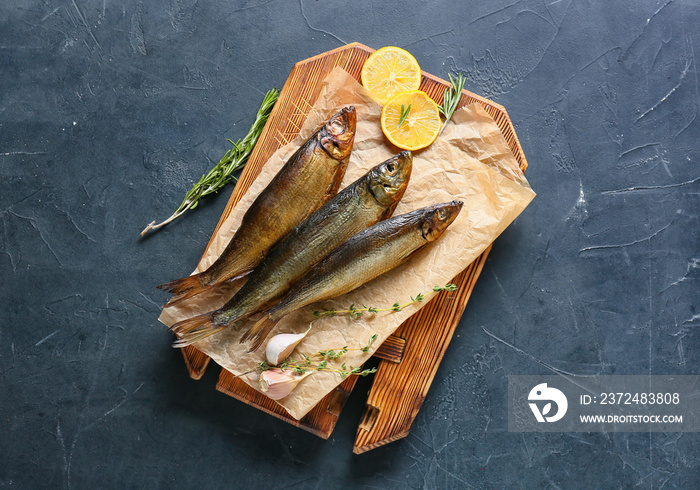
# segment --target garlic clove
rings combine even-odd
[[[266,358],[268,363],[272,365],[277,365],[288,357],[299,343],[308,333],[309,329],[305,332],[300,334],[279,334],[272,337],[268,342],[266,348]]]
[[[313,373],[313,371],[308,371],[302,374],[296,373],[290,370],[274,369],[262,372],[259,383],[261,390],[265,395],[274,400],[278,400],[288,395],[297,385],[304,378]]]

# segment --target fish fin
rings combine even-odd
[[[228,324],[219,325],[214,323],[214,313],[208,313],[181,321],[175,324],[169,329],[177,335],[177,340],[173,343],[173,347],[185,347],[216,333],[226,328]]]
[[[326,202],[336,195],[344,178],[348,166],[349,160],[349,156],[340,161],[337,169],[332,181],[329,186],[326,192],[326,197],[324,203]]]
[[[275,327],[279,320],[272,319],[270,315],[267,314],[252,326],[243,336],[240,341],[241,344],[253,338],[253,343],[248,352],[252,352],[258,349],[273,328]]]
[[[171,306],[183,300],[203,292],[211,288],[214,284],[202,284],[200,274],[195,274],[160,285],[158,288],[171,293],[175,296],[168,302],[166,306]]]

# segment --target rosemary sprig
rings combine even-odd
[[[248,133],[243,139],[235,142],[227,139],[233,146],[224,156],[217,165],[201,178],[186,194],[181,204],[169,218],[156,225],[154,220],[141,232],[141,236],[152,230],[157,229],[169,223],[183,214],[188,210],[195,208],[202,197],[216,192],[229,182],[237,179],[232,174],[243,168],[247,161],[258,139],[274,105],[280,93],[276,88],[267,92],[259,109],[255,120]]]
[[[451,86],[445,90],[443,97],[443,104],[438,106],[438,111],[446,118],[440,131],[442,132],[451,118],[456,109],[460,99],[462,90],[466,81],[466,79],[461,72],[454,78],[450,72],[448,76]]]
[[[396,128],[400,128],[401,126],[405,121],[411,109],[411,104],[409,104],[407,108],[404,109],[404,105],[402,103],[401,108],[400,117],[399,122]]]
[[[297,374],[303,374],[309,371],[323,371],[339,373],[342,380],[351,375],[367,376],[376,372],[377,368],[365,369],[361,369],[360,367],[348,366],[344,363],[339,367],[329,365],[329,361],[337,360],[344,356],[348,351],[357,351],[368,352],[371,346],[378,338],[378,334],[374,334],[370,338],[367,344],[359,348],[348,348],[348,346],[320,351],[312,354],[300,354],[300,357],[295,359],[290,357],[286,359],[277,366],[272,365],[266,361],[262,361],[253,368],[248,369],[238,376],[242,376],[255,371],[265,371],[278,368],[283,370],[288,369]]]
[[[365,312],[370,313],[376,313],[384,311],[392,311],[397,312],[412,304],[422,302],[427,295],[420,292],[416,297],[411,296],[411,301],[403,304],[397,301],[390,307],[382,308],[378,308],[370,306],[364,306],[360,308],[356,307],[354,303],[346,310],[335,310],[331,309],[315,310],[311,313],[316,317],[343,315],[347,315],[351,320],[355,320],[362,316]],[[458,287],[454,284],[450,283],[443,286],[433,286],[432,290],[429,294],[436,293],[442,291],[455,291]]]

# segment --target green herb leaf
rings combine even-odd
[[[399,122],[397,128],[400,128],[406,119],[411,109],[411,104],[409,104],[407,108],[404,109],[404,105],[402,103],[401,108],[400,117]]]
[[[334,316],[337,314],[347,314],[351,320],[355,320],[363,315],[364,311],[371,313],[377,313],[381,311],[402,311],[406,306],[410,306],[411,304],[421,302],[426,298],[426,294],[420,293],[415,296],[410,296],[410,303],[402,304],[397,301],[391,307],[381,309],[374,307],[363,306],[362,308],[358,308],[353,302],[347,310],[341,310],[337,311],[333,310],[314,311],[312,312],[315,317],[328,316]],[[449,291],[453,291],[457,289],[457,286],[453,284],[449,284],[442,286],[432,286],[432,292]]]
[[[244,167],[268,119],[272,109],[280,93],[276,88],[267,92],[259,109],[254,122],[245,138],[236,142],[228,140],[233,146],[213,169],[199,179],[186,194],[181,204],[169,218],[157,225],[153,220],[141,233],[141,237],[152,230],[156,230],[169,223],[183,214],[188,210],[196,208],[201,198],[207,195],[217,192],[228,183],[235,180],[234,173]]]
[[[350,304],[348,315],[351,320],[355,320],[360,317],[362,316],[363,312],[357,309],[354,304]]]
[[[446,124],[450,120],[458,105],[461,97],[463,88],[466,81],[466,77],[459,73],[453,78],[451,72],[448,76],[451,86],[445,90],[443,97],[443,104],[438,106],[439,111],[445,118],[441,131],[445,128]]]
[[[337,349],[321,351],[312,354],[304,353],[300,353],[300,358],[295,359],[290,356],[280,363],[277,367],[283,370],[287,370],[300,375],[309,373],[315,371],[327,371],[337,373],[344,379],[348,376],[352,375],[365,376],[377,372],[376,368],[362,370],[362,367],[348,366],[344,363],[339,367],[328,362],[331,360],[337,360],[351,350],[360,350],[366,353],[372,344],[377,340],[379,334],[373,334],[369,339],[367,345],[360,348],[353,348],[351,349],[347,346]],[[273,367],[266,361],[261,361],[252,368],[247,369],[237,376],[243,376],[254,371],[265,371]]]

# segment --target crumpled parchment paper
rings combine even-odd
[[[385,308],[397,302],[405,303],[418,293],[429,293],[434,285],[444,285],[476,259],[523,210],[535,196],[519,167],[497,125],[479,104],[473,104],[456,111],[444,131],[431,146],[414,154],[413,170],[408,188],[394,215],[405,213],[424,206],[456,199],[465,202],[461,213],[440,239],[429,244],[402,266],[339,298],[303,309],[283,319],[268,338],[278,333],[300,333],[313,326],[295,352],[311,353],[346,346],[352,349],[362,347],[374,333],[379,337],[369,352],[349,351],[336,365],[361,366],[381,344],[406,319],[427,303],[432,296],[399,312],[367,313],[355,321],[343,316],[314,318],[310,311],[321,308],[346,309],[352,304]],[[345,106],[354,105],[357,112],[357,127],[354,147],[342,187],[354,181],[372,167],[398,152],[383,136],[379,122],[381,107],[354,78],[337,66],[325,79],[323,88],[298,137],[277,151],[264,166],[261,173],[221,227],[195,272],[206,269],[221,253],[239,225],[244,212],[296,149],[336,112]],[[231,373],[239,374],[255,366],[264,359],[264,345],[256,352],[247,354],[247,346],[239,343],[240,336],[261,316],[257,316],[199,342],[194,345]],[[316,372],[300,382],[290,395],[278,401],[295,419],[300,419],[342,381],[339,374],[327,372]],[[180,320],[216,309],[227,302],[238,284],[213,293],[204,293],[190,300],[164,309],[159,320],[169,327]],[[259,391],[259,372],[252,372],[240,378]]]

